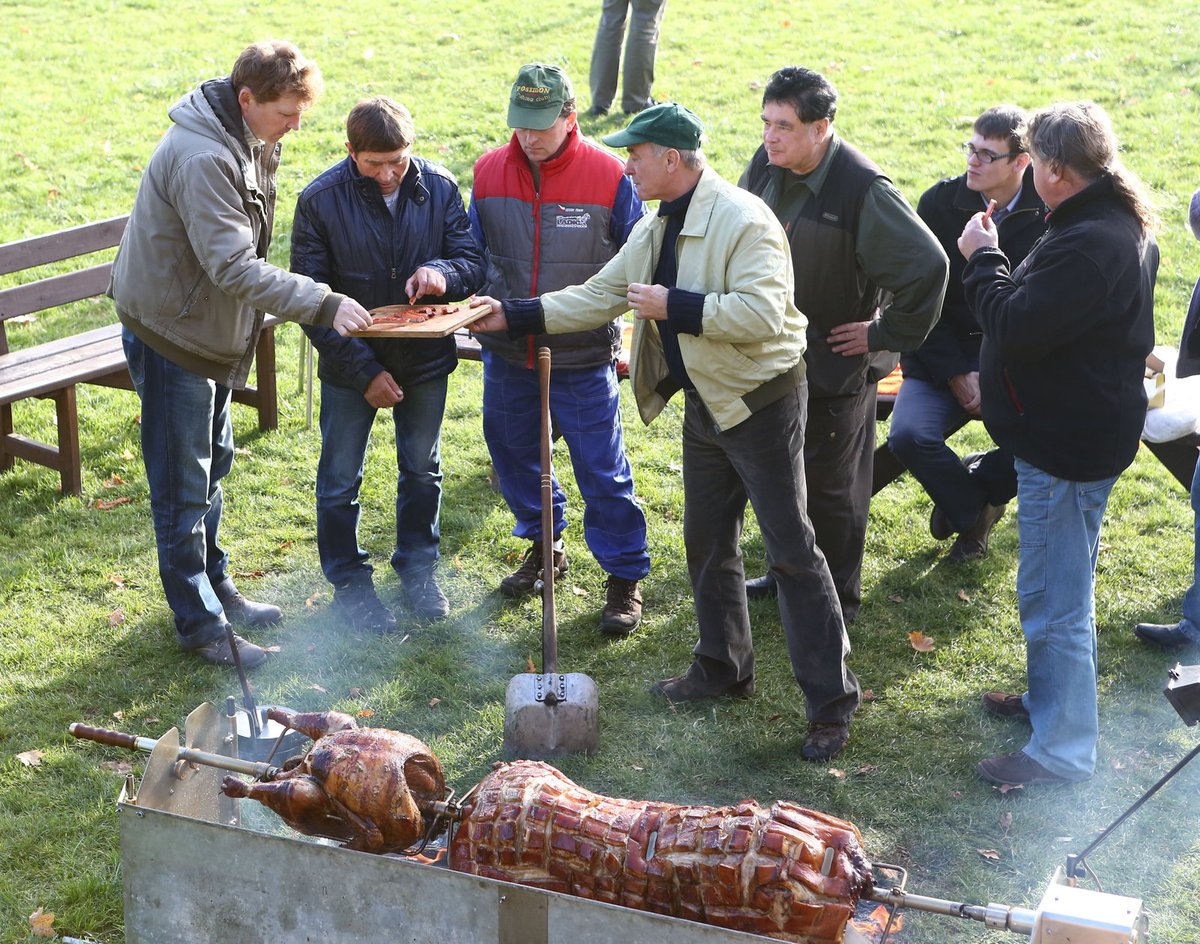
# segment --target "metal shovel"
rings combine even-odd
[[[579,673],[557,673],[557,630],[554,599],[554,545],[550,409],[549,400],[551,350],[543,347],[537,351],[541,402],[541,483],[543,550],[542,592],[543,604],[542,674],[526,673],[515,676],[510,680],[506,693],[504,736],[504,752],[507,757],[542,759],[575,753],[593,754],[597,750],[599,731],[599,703],[597,686],[589,676]]]

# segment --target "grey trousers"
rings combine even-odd
[[[845,663],[851,650],[834,585],[807,514],[803,456],[808,387],[804,384],[731,429],[720,432],[697,394],[687,393],[683,429],[684,539],[699,634],[692,673],[713,688],[725,688],[754,674],[754,654],[739,542],[748,500],[758,519],[771,571],[777,579],[779,611],[794,675],[806,697],[808,721],[834,723],[849,719],[860,702],[858,681]]]
[[[650,105],[660,24],[667,0],[603,0],[601,15],[595,39],[590,69],[590,84],[592,107],[606,110],[612,106],[615,97],[622,42],[625,38],[624,75],[621,106],[625,112],[638,112]],[[627,38],[625,29],[627,13],[632,8]]]

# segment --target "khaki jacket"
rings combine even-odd
[[[754,409],[744,400],[762,385],[797,367],[802,372],[807,320],[795,306],[792,264],[785,233],[772,211],[759,198],[723,180],[714,170],[704,169],[689,206],[678,243],[678,288],[705,294],[701,335],[679,334],[681,356],[699,395],[722,430],[748,419]],[[631,283],[652,284],[666,219],[652,214],[641,219],[618,254],[584,284],[541,296],[547,331],[554,333],[581,330],[627,313],[626,291]],[[635,320],[630,361],[631,381],[642,420],[648,424],[658,415],[673,391],[657,328],[649,321]]]

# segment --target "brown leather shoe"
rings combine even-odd
[[[955,533],[955,529],[939,506],[935,504],[931,509],[929,521],[929,530],[931,535],[935,540],[942,541],[947,539]]]
[[[1005,513],[1006,505],[995,506],[986,503],[981,510],[975,524],[970,528],[960,533],[948,555],[948,559],[957,563],[983,558],[987,555],[990,535],[996,524]]]
[[[702,682],[690,671],[686,674],[656,682],[650,688],[651,693],[667,698],[670,702],[675,702],[726,697],[737,698],[747,698],[755,693],[755,681],[753,676],[735,683],[725,688],[715,688]]]
[[[1066,778],[1053,773],[1020,750],[1004,755],[983,759],[977,766],[976,770],[979,776],[986,781],[1002,786],[1022,786],[1036,784],[1051,784],[1072,782]]]
[[[191,651],[201,659],[211,664],[223,666],[234,666],[235,662],[227,632],[211,642]],[[267,660],[268,654],[267,650],[252,643],[238,635],[233,636],[241,666],[247,671],[257,668]]]
[[[606,587],[606,602],[601,615],[600,628],[605,634],[623,636],[634,632],[640,624],[642,616],[642,599],[637,580],[630,580],[608,575]]]
[[[239,625],[259,626],[273,624],[281,620],[283,614],[279,607],[249,600],[240,593],[235,594],[221,601],[226,617],[232,624]]]
[[[526,552],[520,566],[511,574],[502,580],[499,587],[501,594],[510,598],[519,598],[532,593],[542,575],[544,560],[542,541],[534,541]],[[569,562],[560,542],[556,542],[553,553],[554,561],[554,579],[556,580],[569,569]]]
[[[807,734],[801,749],[802,758],[809,761],[824,761],[833,758],[848,744],[850,733],[849,721],[834,723],[813,722],[809,724]]]
[[[1028,722],[1030,718],[1029,713],[1023,702],[1023,696],[999,691],[990,691],[984,693],[981,698],[982,707],[985,712],[994,716],[1009,719],[1019,719]]]

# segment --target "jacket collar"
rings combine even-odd
[[[695,187],[691,201],[685,217],[681,234],[685,236],[704,236],[710,224],[721,179],[717,172],[706,165]]]
[[[1045,208],[1033,184],[1032,163],[1026,169],[1022,178],[1022,189],[1012,214],[1032,210],[1044,215]],[[979,192],[971,190],[967,187],[965,173],[956,178],[957,184],[954,191],[953,204],[955,208],[973,213],[984,208],[982,196]]]
[[[409,200],[418,205],[422,205],[429,199],[429,190],[423,179],[422,168],[418,158],[412,157],[405,177],[400,186],[400,198]],[[348,154],[344,160],[346,171],[353,184],[365,198],[383,202],[383,198],[376,183],[371,179],[360,173],[352,157]]]
[[[1097,201],[1113,197],[1115,193],[1115,188],[1111,174],[1105,173],[1086,187],[1065,200],[1047,214],[1047,220],[1050,226],[1068,224],[1072,218]]]
[[[571,162],[582,144],[582,137],[577,123],[570,131],[563,147],[557,155],[539,164],[539,174],[544,177],[555,173]],[[521,167],[526,172],[531,173],[530,164],[514,132],[510,139],[507,160]]]

